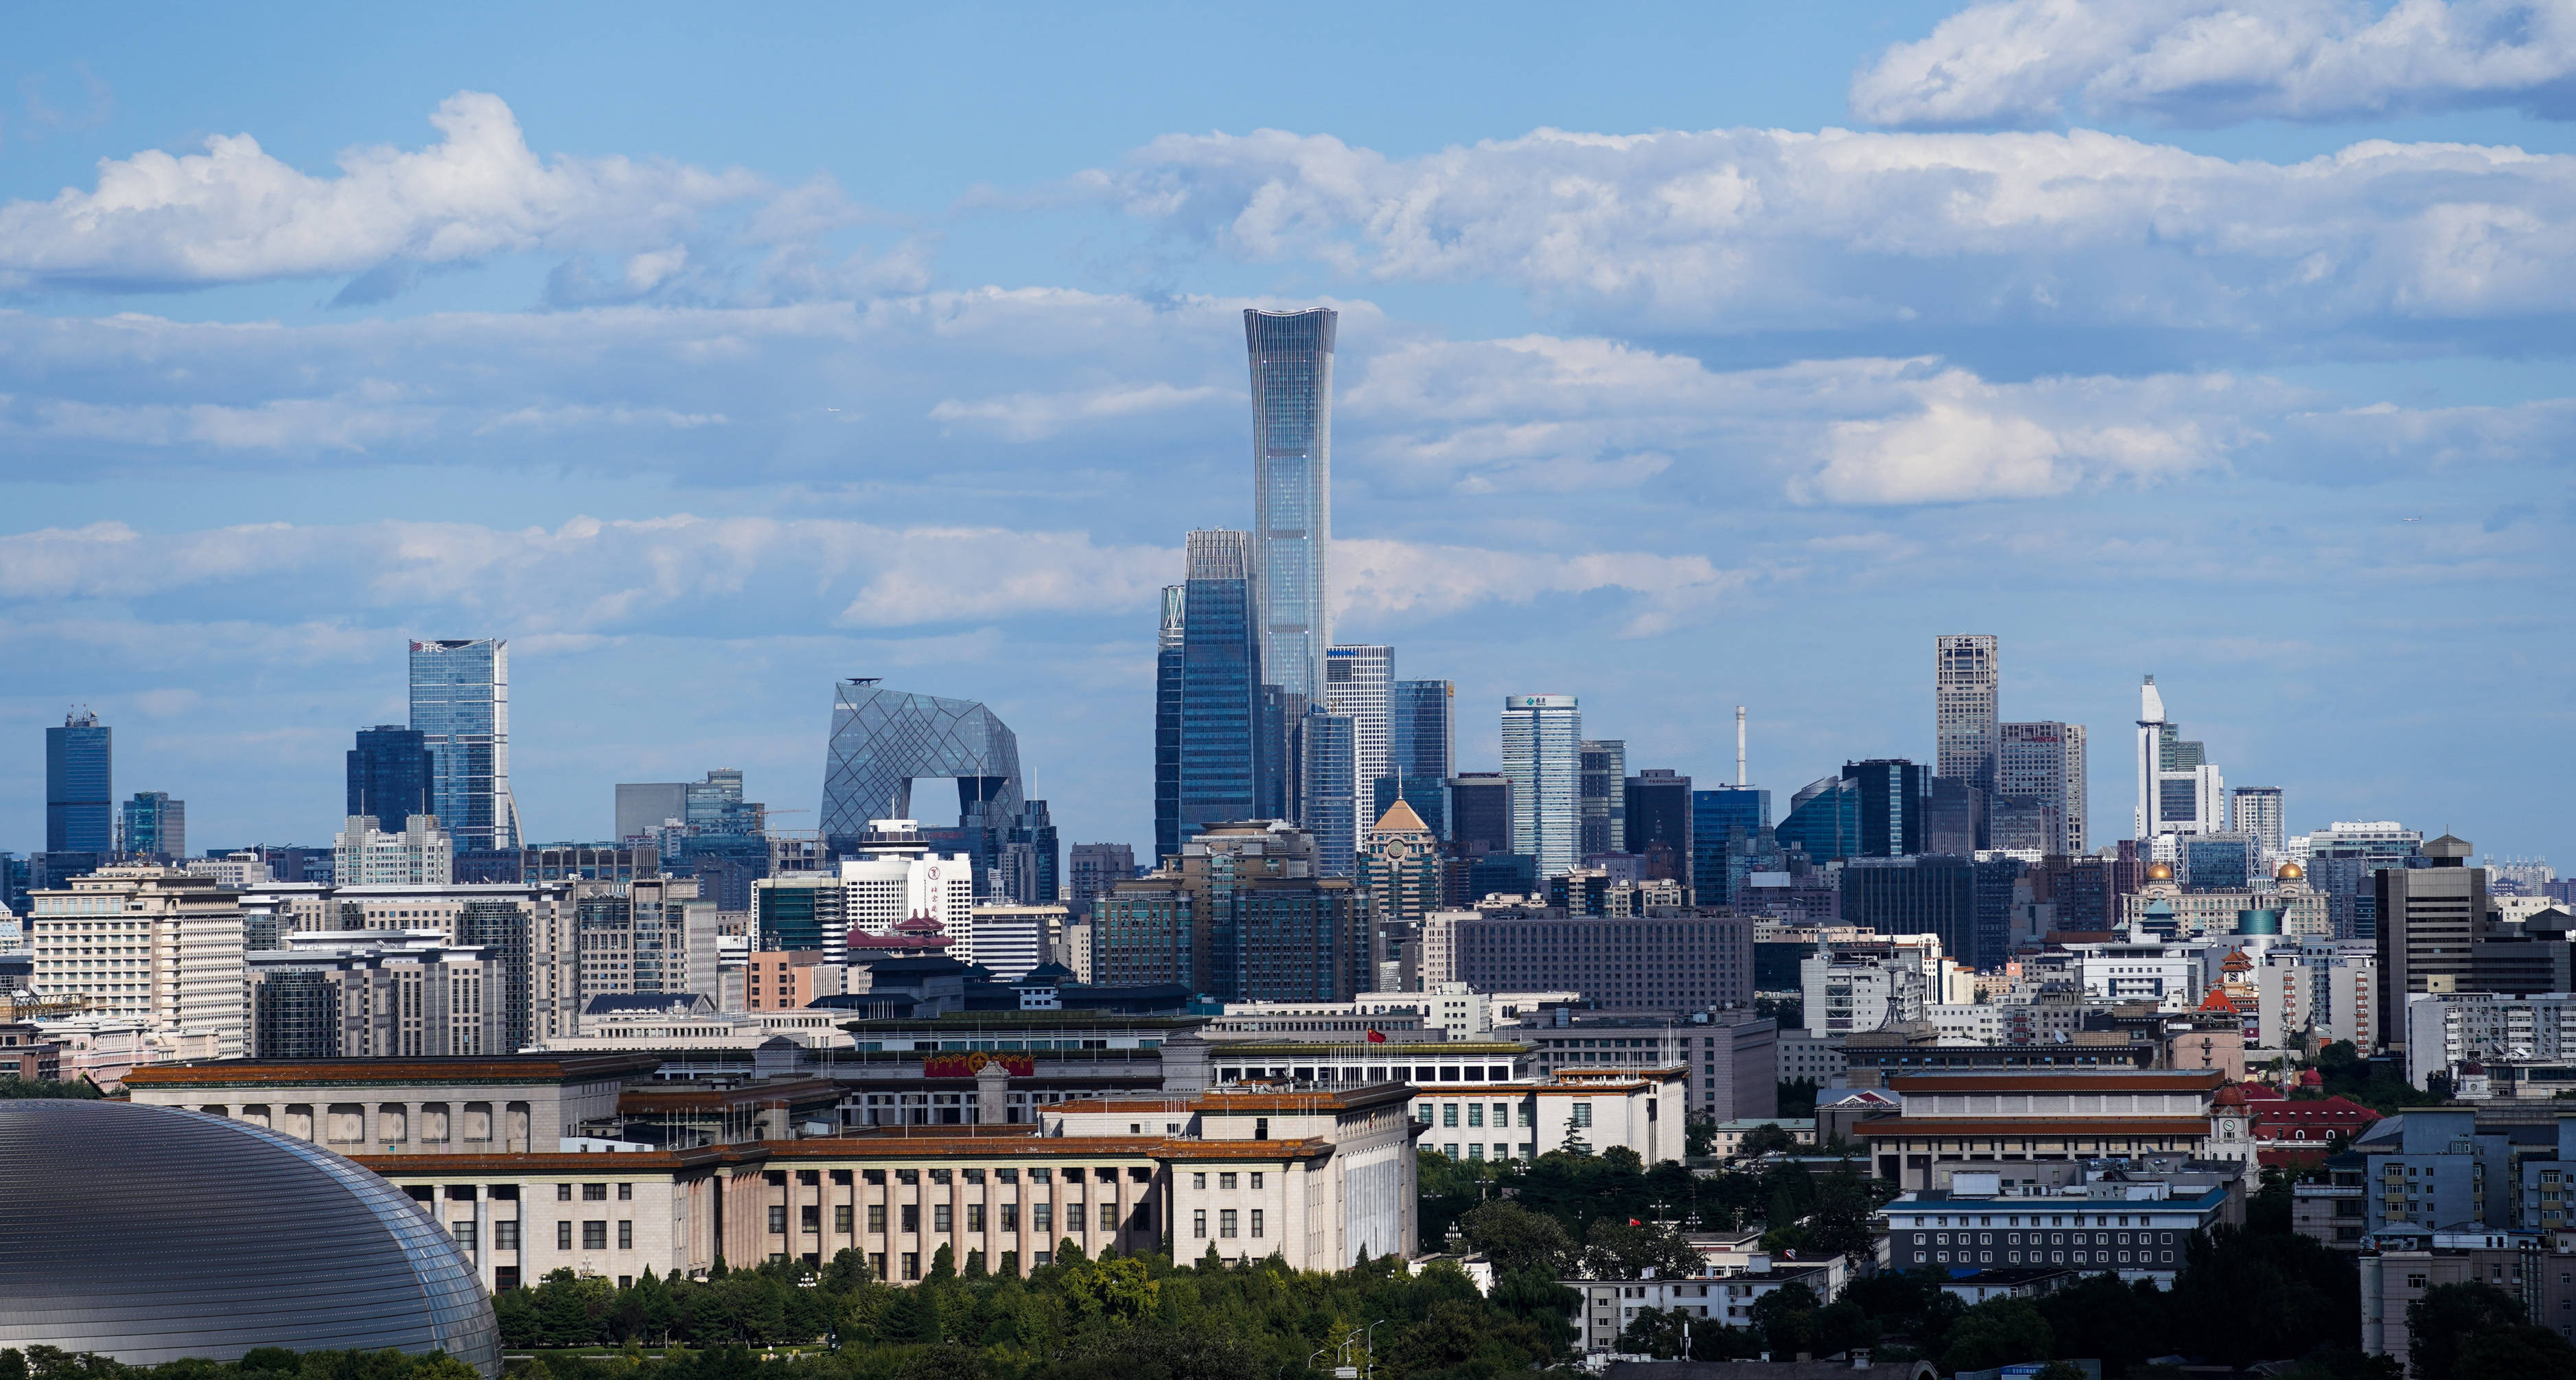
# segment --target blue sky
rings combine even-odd
[[[2283,786],[2293,828],[2391,816],[2511,855],[2576,855],[2559,769],[2572,748],[2569,323],[2576,312],[2576,11],[2502,1],[1997,3],[1830,7],[1305,7],[1275,16],[1180,7],[1056,11],[453,7],[411,24],[317,7],[22,15],[0,69],[0,746],[0,849],[41,846],[41,727],[83,702],[119,729],[118,786],[186,797],[196,845],[328,838],[350,730],[402,717],[404,638],[502,634],[514,640],[514,776],[536,837],[604,835],[614,783],[739,765],[773,807],[813,808],[834,677],[863,674],[997,706],[1069,839],[1147,840],[1153,591],[1177,575],[1181,533],[1250,517],[1240,308],[1325,302],[1343,308],[1335,507],[1340,638],[1394,643],[1399,675],[1458,681],[1467,767],[1491,767],[1500,695],[1565,691],[1642,766],[1727,771],[1733,704],[1751,706],[1754,777],[1784,794],[1853,756],[1929,755],[1933,634],[2000,634],[2006,715],[2091,725],[2095,843],[2127,833],[2127,728],[2141,671],[2235,783]]]

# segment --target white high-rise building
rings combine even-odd
[[[451,837],[434,815],[410,815],[400,833],[386,832],[372,816],[349,816],[334,845],[334,879],[337,886],[446,886],[452,881],[454,848]]]
[[[47,995],[84,997],[89,1014],[129,1018],[143,1023],[157,1036],[210,1036],[217,1057],[239,1057],[244,1051],[244,913],[237,893],[181,869],[148,865],[112,866],[69,881],[64,888],[32,892],[26,929],[35,989]]]
[[[921,914],[940,923],[952,938],[965,939],[974,907],[970,854],[937,854],[920,838],[917,820],[872,820],[869,834],[859,842],[859,856],[840,863],[843,932],[855,930],[873,936],[886,936],[897,923]],[[832,952],[841,935],[825,936],[825,952]]]
[[[2283,852],[2286,839],[2282,789],[2278,787],[2251,786],[2233,788],[2230,794],[2229,822],[2233,831],[2251,836],[2262,849],[2267,860]]]
[[[1992,635],[1944,635],[1936,636],[1936,776],[1973,783],[1990,803],[1997,793],[1999,664],[1996,638]]]
[[[2027,722],[1998,724],[1998,762],[1995,801],[1989,805],[1990,816],[2001,812],[2001,801],[2036,800],[2053,811],[2062,837],[2050,850],[2075,857],[2087,852],[2087,742],[2085,725],[2057,722]]]
[[[1580,861],[1580,771],[1581,717],[1577,698],[1569,695],[1507,695],[1500,725],[1504,774],[1512,785],[1512,851],[1534,856],[1541,878],[1571,873]]]
[[[1326,667],[1328,712],[1352,719],[1355,812],[1352,837],[1363,835],[1374,819],[1372,784],[1392,771],[1391,744],[1393,650],[1390,646],[1353,644],[1330,647]]]
[[[2155,794],[2160,765],[2160,736],[2165,717],[2164,709],[2152,675],[2144,677],[2141,692],[2141,708],[2138,720],[2134,763],[2137,783],[2132,837],[2141,840],[2151,838],[2156,817]]]
[[[2168,719],[2151,675],[2142,683],[2136,764],[2138,788],[2134,824],[2137,839],[2154,841],[2155,860],[2172,861],[2174,846],[2166,836],[2220,832],[2228,828],[2226,787],[2219,767],[2207,761],[2201,742],[2179,739],[2179,727]]]

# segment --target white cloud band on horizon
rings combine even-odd
[[[2306,121],[2355,120],[2454,109],[2516,107],[2552,119],[2576,118],[2576,8],[2558,0],[2401,0],[2383,10],[2359,0],[1983,0],[1945,18],[1923,40],[1893,45],[1852,79],[1849,102],[1857,119],[1881,126],[1912,129],[2042,128],[2070,119],[2142,119],[2175,126],[2215,126],[2266,118]]]
[[[2525,322],[2576,313],[2576,157],[2479,146],[2365,142],[2293,165],[2219,158],[2103,133],[1910,134],[1738,129],[1615,136],[1549,130],[1398,159],[1321,134],[1164,136],[1084,181],[1102,199],[1157,230],[1256,262],[1312,261],[1349,280],[1504,283],[1588,329],[1653,334],[2014,325],[2217,333],[2233,340],[2320,341],[2340,332],[2433,322]]]

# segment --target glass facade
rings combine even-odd
[[[115,846],[112,774],[112,729],[99,724],[94,713],[80,712],[67,715],[63,727],[46,729],[46,850],[111,854]]]
[[[1184,699],[1184,668],[1186,585],[1176,585],[1163,588],[1157,650],[1155,720],[1155,835],[1152,855],[1158,867],[1162,860],[1178,852],[1180,845],[1181,716]]]
[[[1512,851],[1535,856],[1541,877],[1561,875],[1574,869],[1581,856],[1579,792],[1581,721],[1577,697],[1561,695],[1506,696],[1501,727],[1503,767],[1512,787]]]
[[[2087,835],[2087,749],[2085,725],[2052,721],[2001,723],[1996,795],[1989,811],[1994,848],[2039,846],[2042,852],[2076,855],[2085,852]],[[2042,843],[2004,842],[1996,831],[2007,818],[2025,822],[2034,819],[2053,820],[2053,831]]]
[[[138,792],[123,805],[123,851],[140,856],[185,859],[186,852],[185,804],[163,792]]]
[[[431,801],[433,773],[432,757],[421,730],[392,725],[381,725],[356,731],[354,748],[346,754],[346,817],[374,817],[387,830],[400,830],[411,814],[434,814]]]
[[[1392,771],[1391,741],[1393,648],[1380,645],[1339,645],[1328,650],[1326,711],[1349,718],[1352,724],[1354,781],[1363,787]],[[1368,790],[1354,792],[1354,834],[1364,833],[1377,817],[1366,810]]]
[[[1348,715],[1311,711],[1302,718],[1298,731],[1300,824],[1314,836],[1319,874],[1331,877],[1350,877],[1354,872],[1359,813],[1354,762],[1356,732],[1353,719]]]
[[[1841,777],[1826,777],[1807,786],[1794,795],[1788,812],[1775,831],[1780,847],[1802,846],[1811,862],[1823,862],[1849,858],[1860,854],[1860,816],[1857,783]]]
[[[1255,538],[1252,551],[1262,666],[1270,682],[1313,703],[1324,698],[1326,650],[1329,646],[1329,543],[1331,386],[1338,313],[1325,309],[1283,313],[1246,309],[1245,321],[1254,421]]]
[[[1262,817],[1257,791],[1263,758],[1260,730],[1261,663],[1253,617],[1253,593],[1245,533],[1223,529],[1195,531],[1188,536],[1188,578],[1182,589],[1176,681],[1174,830],[1164,857],[1211,824]]]
[[[416,641],[410,643],[410,728],[421,733],[431,761],[430,809],[460,851],[522,848],[524,837],[510,784],[508,738],[508,658],[506,641],[499,639]],[[388,830],[401,828],[400,820],[379,819]]]
[[[1748,842],[1771,825],[1769,791],[1745,786],[1690,791],[1692,883],[1694,904],[1709,906],[1729,904],[1729,840]]]
[[[1628,852],[1625,825],[1626,808],[1625,795],[1626,760],[1624,740],[1583,740],[1579,748],[1580,855]]]
[[[873,819],[913,818],[912,786],[917,778],[949,778],[957,782],[962,827],[990,822],[995,830],[1020,813],[1020,770],[1015,735],[983,704],[886,689],[876,678],[838,681],[823,796],[822,830],[827,846],[840,853],[854,852]]]
[[[1394,681],[1390,697],[1389,720],[1389,773],[1444,781],[1455,771],[1454,686],[1447,680]]]
[[[1931,773],[1906,759],[1873,759],[1844,766],[1843,779],[1856,787],[1859,828],[1856,855],[1872,857],[1894,857],[1925,852],[1926,807],[1931,793]]]

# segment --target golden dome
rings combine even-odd
[[[2151,864],[2147,871],[2147,880],[2152,881],[2171,881],[2174,876],[2174,870],[2170,864],[2159,862]]]
[[[2301,880],[2304,876],[2304,869],[2297,862],[2284,862],[2276,871],[2276,880],[2285,881]]]

